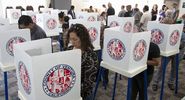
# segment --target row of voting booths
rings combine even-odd
[[[3,25],[0,26],[1,33],[0,50],[0,61],[1,65],[10,66],[16,66],[16,73],[18,81],[19,97],[23,100],[81,100],[80,94],[81,60],[81,50],[73,50],[69,51],[52,53],[51,40],[50,38],[32,41],[31,42],[30,35],[30,31],[27,29],[22,29],[20,30],[16,24],[9,25],[3,24],[7,22],[1,21]],[[180,24],[170,25],[161,24],[157,22],[148,22],[148,31],[144,32],[134,32],[134,17],[122,18],[115,16],[108,16],[108,25],[111,28],[107,28],[104,32],[104,43],[102,57],[103,60],[101,64],[106,68],[123,75],[128,77],[132,77],[143,71],[147,68],[146,64],[149,50],[150,42],[154,42],[156,44],[160,47],[161,55],[168,55],[168,56],[176,54],[179,52],[179,48],[182,30],[183,25]],[[77,19],[71,20],[69,22],[70,26],[77,23],[83,24],[88,30],[92,43],[96,50],[100,50],[100,31],[101,23],[98,19],[98,14],[94,13],[87,13],[81,12],[78,14],[77,12]],[[50,14],[46,13],[40,14],[30,11],[26,12],[21,12],[25,15],[30,15],[34,21],[46,31],[48,36],[59,33],[58,11],[49,12]],[[14,23],[14,20],[9,19],[11,23]],[[16,13],[15,16],[17,16],[21,13]]]

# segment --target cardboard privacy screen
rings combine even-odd
[[[60,30],[59,31],[59,26],[58,15],[56,14],[49,14],[45,13],[43,14],[38,14],[36,15],[37,19],[37,23],[41,28],[42,26],[42,28],[46,33],[47,36],[58,35]]]
[[[130,34],[124,33],[121,31],[117,30],[116,26],[115,28],[110,28],[105,30],[104,39],[103,59],[103,62],[115,67],[119,70],[130,71],[146,66],[150,41],[151,34],[149,33],[151,32],[145,32]]]
[[[23,97],[27,100],[78,100],[81,98],[80,96],[81,68],[81,51],[79,50],[73,50],[62,52],[52,53],[51,46],[51,40],[52,39],[48,38],[46,39],[42,39],[28,42],[20,44],[18,44],[14,46],[15,50],[15,64],[17,71],[18,84],[19,90]],[[50,59],[55,59],[53,60]]]
[[[4,18],[0,18],[0,26],[7,25],[9,25],[9,20]]]
[[[132,17],[122,17],[112,16],[108,16],[108,26],[113,27],[120,26],[120,30],[126,33],[131,33],[133,31],[134,23],[134,18]]]
[[[74,20],[70,20],[69,23],[70,27],[72,24],[78,24],[76,23],[82,24],[86,27],[89,33],[90,39],[91,37],[91,42],[92,42],[94,47],[96,48],[94,49],[100,49],[100,32],[101,22],[100,21],[96,21],[90,22],[92,21],[86,21],[79,19],[72,19]]]
[[[76,19],[82,19],[86,21],[97,21],[98,17],[98,13],[91,13],[81,12],[77,12],[76,15]]]
[[[167,24],[163,24],[155,22],[149,22],[148,25],[148,30],[151,30],[151,42],[152,42],[158,45],[160,49],[161,53],[161,55],[173,55],[179,52],[179,49],[181,37],[183,26],[182,24],[173,24],[171,25]]]
[[[18,23],[18,20],[21,15],[21,10],[19,9],[7,9],[7,18],[9,19],[10,23],[10,24],[17,23]]]
[[[0,40],[1,38],[0,45],[0,61],[3,65],[8,66],[13,66],[14,64],[14,50],[13,45],[16,44],[28,41],[30,41],[31,37],[30,39],[30,30],[26,29],[21,29],[23,30],[1,30],[0,35],[1,35]]]

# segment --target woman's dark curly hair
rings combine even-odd
[[[93,45],[92,45],[90,37],[87,29],[84,25],[80,24],[72,24],[69,30],[68,31],[67,38],[69,42],[69,37],[71,32],[77,33],[76,34],[79,38],[81,42],[81,50],[84,51],[90,49],[94,49]]]

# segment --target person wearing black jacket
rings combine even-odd
[[[74,10],[75,6],[74,8],[73,4],[68,12],[69,15],[71,15],[72,19],[76,19],[76,16]]]

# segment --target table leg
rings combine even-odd
[[[148,100],[147,89],[148,85],[147,74],[147,70],[145,70],[144,73],[144,92],[145,100]]]
[[[168,58],[166,57],[162,57],[162,83],[160,96],[160,100],[163,100],[163,91],[164,93],[163,89],[164,91],[164,85],[165,77],[166,67],[168,62]]]
[[[112,100],[114,100],[116,88],[117,80],[117,73],[115,73],[114,85],[113,90]]]
[[[5,91],[5,100],[8,100],[9,95],[8,94],[8,81],[7,72],[4,72],[4,79]]]
[[[176,79],[175,90],[175,94],[177,94],[178,90],[178,73],[179,61],[179,54],[176,54],[176,59],[175,57],[176,62],[175,60],[176,64]]]
[[[98,75],[96,82],[95,90],[94,91],[93,96],[93,100],[95,100],[96,95],[99,83],[101,76],[103,67],[100,67]]]
[[[132,78],[128,78],[128,82],[127,93],[127,100],[131,100],[131,94],[132,90],[131,92],[132,88]]]

